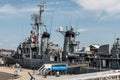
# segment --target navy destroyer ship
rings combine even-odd
[[[30,33],[30,37],[28,37],[28,39],[21,43],[19,45],[17,48],[17,50],[15,54],[10,57],[11,56],[7,57],[6,58],[6,64],[17,63],[26,68],[31,68],[33,67],[38,68],[44,64],[45,63],[56,62],[60,62],[60,57],[59,55],[60,49],[58,45],[53,43],[54,42],[50,42],[50,35],[47,31],[43,31],[42,33],[41,28],[46,28],[46,26],[45,26],[43,21],[42,20],[42,14],[44,11],[44,4],[40,4],[39,6],[40,10],[39,9],[39,14],[34,14],[32,15],[32,19],[34,22],[35,23],[31,25],[33,26],[31,31]]]
[[[69,27],[71,28],[65,31],[63,31],[60,27],[58,31],[64,35],[64,41],[63,50],[61,50],[58,44],[54,44],[53,42],[50,42],[50,33],[47,32],[47,30],[43,31],[41,31],[41,28],[45,28],[46,30],[46,27],[43,21],[42,20],[42,14],[44,11],[44,4],[40,4],[39,6],[40,10],[39,9],[39,14],[34,14],[32,15],[32,19],[34,22],[34,24],[32,24],[32,29],[30,33],[30,37],[25,41],[19,44],[19,47],[18,45],[16,53],[10,56],[4,56],[5,58],[5,63],[8,64],[13,64],[17,63],[21,65],[22,67],[26,68],[30,68],[35,67],[33,68],[38,69],[43,66],[41,65],[53,63],[58,63],[62,65],[78,65],[79,67],[82,66],[78,64],[80,64],[79,55],[77,51],[76,50],[77,46],[79,45],[79,41],[76,41],[76,36],[80,35],[79,34],[79,32],[75,32],[73,27]],[[77,66],[72,66],[75,67]]]

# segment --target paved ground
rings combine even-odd
[[[38,75],[38,74],[37,70],[33,76],[33,71],[28,69],[23,69],[21,70],[17,68],[5,67],[1,67],[0,65],[0,80],[30,80],[31,77],[29,76],[28,71],[34,78],[35,76],[35,80],[60,80],[62,79],[55,77],[57,76],[47,76],[47,78],[45,78],[42,76]],[[14,75],[13,75],[15,70],[17,70],[19,75],[20,75],[19,78],[17,78],[15,79]],[[65,75],[64,76],[65,78]]]
[[[11,80],[20,78],[20,76],[15,77],[13,74],[6,73],[4,72],[0,72],[0,80]]]
[[[30,70],[24,69],[23,68],[21,72],[20,69],[16,68],[6,67],[1,67],[0,65],[0,80],[30,80],[30,76],[28,74],[29,71],[31,73],[33,71]],[[16,71],[18,71],[18,75],[20,75],[18,77],[14,77],[13,73],[14,75],[14,71],[18,70]]]

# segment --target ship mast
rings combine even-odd
[[[42,3],[39,5],[38,6],[40,10],[39,9],[39,14],[33,14],[32,16],[32,20],[36,21],[35,22],[34,26],[36,27],[36,34],[37,32],[36,39],[36,45],[38,48],[38,53],[40,56],[41,52],[41,39],[40,32],[41,32],[40,28],[41,26],[45,26],[43,21],[42,20],[42,14],[44,11],[44,3]]]
[[[44,23],[42,21],[42,14],[44,11],[44,4],[39,4],[41,5],[37,5],[40,7],[39,14],[39,21],[38,32],[37,30],[38,35],[39,47],[39,54],[38,52],[39,55],[42,54],[41,51],[41,45],[40,32],[40,26],[44,26]]]

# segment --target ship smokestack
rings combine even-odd
[[[46,32],[45,31],[42,35],[41,44],[41,54],[45,54],[46,50],[47,49],[50,37],[50,34]]]

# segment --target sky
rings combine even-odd
[[[80,47],[88,46],[92,44],[97,44],[101,45],[106,44],[113,44],[115,39],[115,38],[120,37],[120,0],[0,0],[0,44],[0,48],[8,49],[12,49],[16,50],[16,49],[20,42],[24,41],[30,35],[30,31],[32,28],[31,24],[34,23],[31,19],[31,15],[37,13],[38,13],[39,9],[38,5],[42,2],[45,2],[45,11],[43,14],[43,20],[46,25],[48,32],[51,33],[51,41],[55,43],[60,45],[61,48],[63,45],[63,44],[64,38],[62,34],[56,31],[59,27],[63,27],[63,30],[66,30],[66,26],[68,26],[68,28],[71,26],[73,26],[75,31],[79,31],[80,33],[81,34],[75,38],[79,41],[80,41]]]

